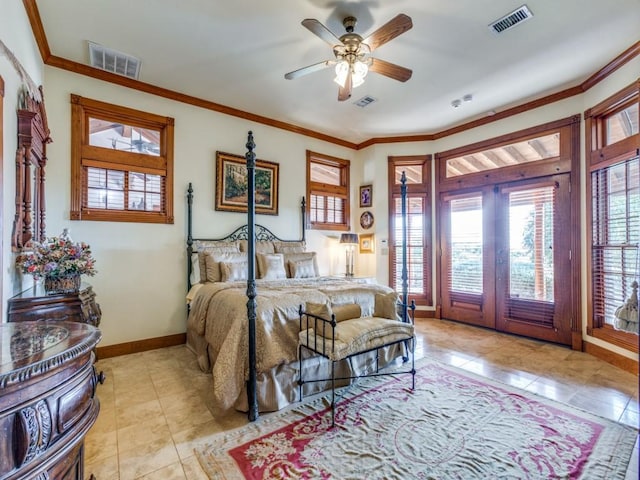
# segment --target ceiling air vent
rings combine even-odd
[[[138,79],[140,67],[140,60],[132,56],[103,46],[89,41],[89,51],[90,65],[97,68],[134,79]]]
[[[358,100],[357,102],[354,102],[354,104],[360,107],[365,107],[378,100],[373,97],[366,95]]]
[[[516,10],[495,21],[489,25],[490,30],[495,33],[501,33],[531,18],[533,14],[525,4]]]

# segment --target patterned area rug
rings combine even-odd
[[[624,479],[637,434],[636,430],[524,391],[428,360],[419,363],[415,391],[410,391],[410,376],[369,378],[343,390],[344,396],[336,406],[336,428],[331,428],[331,413],[327,395],[276,413],[263,416],[256,422],[215,436],[203,447],[196,449],[197,458],[211,479],[532,479],[564,478],[605,479]]]

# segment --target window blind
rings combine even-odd
[[[426,260],[425,251],[424,219],[425,201],[424,195],[407,197],[407,264],[408,294],[425,295],[425,284],[424,277],[426,269],[425,264]],[[401,292],[402,286],[402,213],[401,200],[400,196],[394,196],[394,225],[392,267],[392,273],[396,290]]]
[[[613,324],[615,310],[630,296],[632,282],[639,279],[640,211],[640,157],[636,157],[592,172],[591,177],[592,193],[592,289],[594,322],[599,325]]]

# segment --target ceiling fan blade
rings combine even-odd
[[[326,27],[316,19],[305,19],[300,23],[310,31],[333,47],[333,46],[338,45],[342,45],[342,42]]]
[[[352,92],[352,75],[350,70],[346,78],[344,87],[340,87],[338,95],[338,101],[344,101],[348,100],[351,96]]]
[[[376,58],[371,58],[371,64],[368,70],[405,83],[412,75],[412,70]]]
[[[323,69],[330,66],[335,65],[335,60],[327,60],[314,64],[289,72],[284,75],[285,79],[294,79]]]
[[[410,17],[404,14],[399,14],[391,20],[363,40],[363,43],[367,44],[372,51],[408,30],[412,28],[412,21]]]

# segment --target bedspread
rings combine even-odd
[[[321,277],[310,279],[292,279],[272,281],[256,280],[256,347],[257,373],[265,372],[279,365],[296,361],[299,329],[299,306],[308,302],[323,302],[328,299],[333,304],[358,303],[361,307],[363,316],[373,315],[375,293],[386,293],[391,291],[390,287],[333,277]],[[204,362],[199,361],[201,368],[205,369],[207,362],[212,370],[215,402],[223,409],[230,408],[242,393],[248,376],[248,331],[246,282],[204,284],[195,295],[191,307],[188,323],[188,335],[206,340],[208,360]]]

